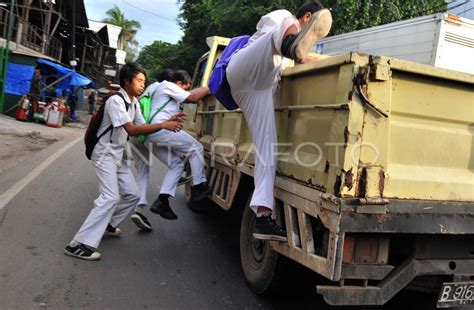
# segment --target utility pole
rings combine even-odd
[[[49,2],[44,3],[48,6],[48,11],[46,14],[45,22],[44,26],[43,39],[42,54],[47,54],[48,49],[50,41],[50,32],[52,15],[53,7],[53,3]]]
[[[7,34],[6,47],[0,49],[0,67],[1,71],[0,82],[0,113],[3,113],[4,107],[5,90],[6,80],[6,76],[8,64],[9,52],[10,39],[12,34],[13,26],[13,13],[15,2],[14,0],[11,0],[9,13],[8,24]]]
[[[72,0],[72,34],[71,38],[72,44],[71,56],[70,65],[71,65],[73,70],[75,70],[76,65],[77,67],[76,54],[76,44],[75,38],[76,18],[76,0]]]

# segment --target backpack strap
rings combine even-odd
[[[108,97],[106,101],[103,103],[104,107],[104,111],[105,109],[105,105],[108,100],[112,97],[115,96],[119,96],[124,102],[126,109],[127,113],[131,105],[125,100],[125,98],[122,93],[118,92],[116,92]],[[110,131],[110,143],[112,143],[113,125],[110,125],[105,131],[98,136],[98,140],[108,132]],[[127,142],[129,139],[129,137],[127,133]]]
[[[147,124],[151,124],[151,123],[155,116],[165,108],[168,104],[168,103],[172,101],[172,98],[170,98],[167,102],[162,105],[153,115],[146,123]],[[144,143],[146,140],[148,136],[149,135],[139,135],[137,138],[140,143]]]
[[[113,129],[113,125],[110,125],[105,131],[98,136],[98,140],[101,140],[99,139],[103,136],[109,131]]]
[[[159,85],[153,92],[150,97],[151,102],[152,101],[155,94],[159,87]]]
[[[148,124],[152,124],[151,123],[155,116],[165,108],[172,100],[172,98],[170,98],[167,102],[162,105],[153,115],[150,119],[148,123]]]
[[[118,92],[117,92],[113,94],[112,94],[107,100],[116,95],[120,97],[123,100],[126,107],[126,108],[127,113],[130,107],[130,105],[125,98],[122,93]]]
[[[153,100],[153,98],[159,87],[159,84],[154,91],[150,94],[147,94],[141,98],[149,97],[149,105],[147,108],[139,99],[139,102],[145,122],[148,124],[149,119],[150,115],[149,114]]]

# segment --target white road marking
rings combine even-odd
[[[40,174],[58,158],[74,145],[80,140],[84,138],[80,137],[70,142],[64,146],[42,163],[34,169],[23,178],[20,180],[9,189],[3,193],[0,197],[0,211],[20,192]]]

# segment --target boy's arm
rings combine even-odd
[[[308,63],[324,59],[328,58],[331,56],[321,54],[311,53],[309,55],[305,57],[301,63],[302,64]]]
[[[172,131],[178,131],[182,129],[182,125],[181,122],[175,121],[167,121],[163,123],[149,124],[135,125],[131,122],[126,123],[122,126],[127,132],[130,136],[145,135],[151,134],[158,131],[162,129],[166,129]]]
[[[210,90],[209,87],[205,86],[203,87],[196,88],[194,89],[189,91],[190,95],[186,98],[185,102],[197,103],[198,102],[206,96],[210,94]]]
[[[183,112],[180,112],[176,114],[171,117],[168,121],[176,121],[181,123],[185,121],[187,119],[187,115]]]

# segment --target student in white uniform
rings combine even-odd
[[[117,227],[131,212],[139,199],[139,192],[134,178],[130,169],[125,163],[123,159],[125,147],[129,136],[154,133],[161,130],[172,131],[180,130],[182,126],[181,121],[176,121],[181,115],[170,115],[170,117],[152,125],[134,125],[138,124],[145,124],[136,97],[143,92],[145,80],[145,71],[134,63],[127,63],[120,71],[120,93],[124,99],[117,95],[112,96],[107,100],[101,125],[98,132],[98,136],[112,125],[111,133],[104,134],[95,146],[91,157],[98,178],[100,195],[94,202],[94,207],[70,243],[65,247],[65,254],[85,260],[97,260],[101,257],[100,253],[95,251],[105,233],[112,236],[119,236],[121,232]]]
[[[131,217],[132,221],[136,224],[139,229],[146,231],[152,231],[152,225],[145,215],[144,210],[148,204],[146,196],[148,186],[148,182],[150,165],[148,161],[150,157],[150,152],[147,146],[150,142],[142,143],[140,142],[134,137],[130,140],[132,145],[131,152],[135,162],[136,168],[138,172],[137,178],[136,178],[139,191],[140,191],[140,199],[134,213]],[[142,96],[148,96],[153,97],[155,91],[162,81],[170,81],[174,72],[174,70],[167,68],[160,72],[156,77],[156,81],[148,86],[143,93]]]
[[[257,26],[257,31],[249,40],[246,46],[233,55],[227,68],[226,73],[232,96],[241,109],[249,127],[256,150],[260,155],[256,161],[254,177],[255,188],[251,201],[250,206],[257,216],[254,237],[258,239],[281,241],[286,241],[286,233],[275,221],[272,217],[274,198],[273,192],[276,170],[276,153],[275,148],[277,140],[273,100],[273,94],[277,87],[280,72],[288,61],[293,58],[298,64],[316,60],[307,56],[310,50],[318,39],[325,37],[329,32],[332,22],[331,13],[317,1],[313,1],[300,7],[294,17],[289,11],[283,10],[274,11],[262,17]]]
[[[173,211],[169,204],[169,197],[174,197],[178,183],[184,171],[184,164],[182,159],[184,155],[189,161],[193,177],[192,196],[193,201],[198,202],[206,198],[213,191],[208,187],[205,172],[203,149],[202,145],[190,135],[184,131],[175,132],[163,131],[149,135],[144,143],[155,156],[169,168],[161,186],[159,195],[150,208],[150,211],[166,219],[173,220],[177,219],[177,215]],[[201,87],[188,91],[191,85],[191,79],[187,71],[179,70],[173,73],[170,81],[164,81],[153,87],[149,86],[148,92],[154,92],[152,103],[151,116],[160,109],[162,110],[153,118],[152,123],[159,123],[180,111],[180,106],[183,102],[196,103],[210,93],[208,87]],[[138,167],[138,177],[141,195],[139,204],[147,205],[146,195],[149,166],[142,162]],[[135,156],[135,160],[142,161],[149,157]]]

